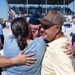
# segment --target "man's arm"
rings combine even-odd
[[[33,64],[36,60],[36,58],[30,58],[30,57],[35,55],[35,53],[28,54],[24,55],[23,52],[26,50],[21,51],[21,52],[17,54],[18,55],[12,58],[6,58],[1,55],[0,56],[0,67],[10,66],[16,64],[24,64],[29,66]]]

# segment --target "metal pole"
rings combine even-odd
[[[74,10],[75,8],[75,0],[74,1]],[[75,14],[75,9],[74,12]]]
[[[42,14],[43,12],[43,0],[42,1]]]
[[[28,0],[27,1],[27,16],[28,14]]]
[[[25,10],[26,6],[26,1],[24,0],[24,12],[22,13],[27,13],[25,12],[26,8]]]
[[[74,11],[74,0],[73,1],[73,13]]]
[[[46,12],[44,13],[47,13],[47,0],[46,1]]]
[[[64,7],[64,15],[65,13],[65,0],[63,1]]]

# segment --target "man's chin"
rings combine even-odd
[[[44,39],[45,43],[49,43],[50,42],[46,39]]]
[[[42,34],[43,39],[46,39],[47,41],[47,37],[43,35]]]

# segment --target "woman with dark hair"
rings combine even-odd
[[[8,37],[5,41],[4,44],[4,56],[8,58],[14,57],[15,56],[21,51],[25,49],[27,50],[23,53],[25,54],[32,53],[36,53],[36,55],[32,56],[37,59],[35,63],[34,64],[30,66],[24,65],[15,65],[7,67],[5,69],[7,75],[35,75],[40,73],[42,59],[45,51],[45,43],[42,37],[36,38],[38,39],[32,40],[30,39],[28,25],[25,20],[24,18],[20,17],[15,19],[11,22],[11,29],[13,34],[9,36]]]

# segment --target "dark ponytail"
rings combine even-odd
[[[26,39],[27,39],[29,35],[28,24],[26,22],[24,18],[20,17],[15,19],[14,19],[11,24],[11,28],[14,35],[17,39],[17,42],[20,49],[22,50],[27,46],[27,42]]]
[[[17,41],[18,45],[22,51],[25,47],[26,45],[27,47],[27,43],[25,38],[20,35],[17,37]]]

